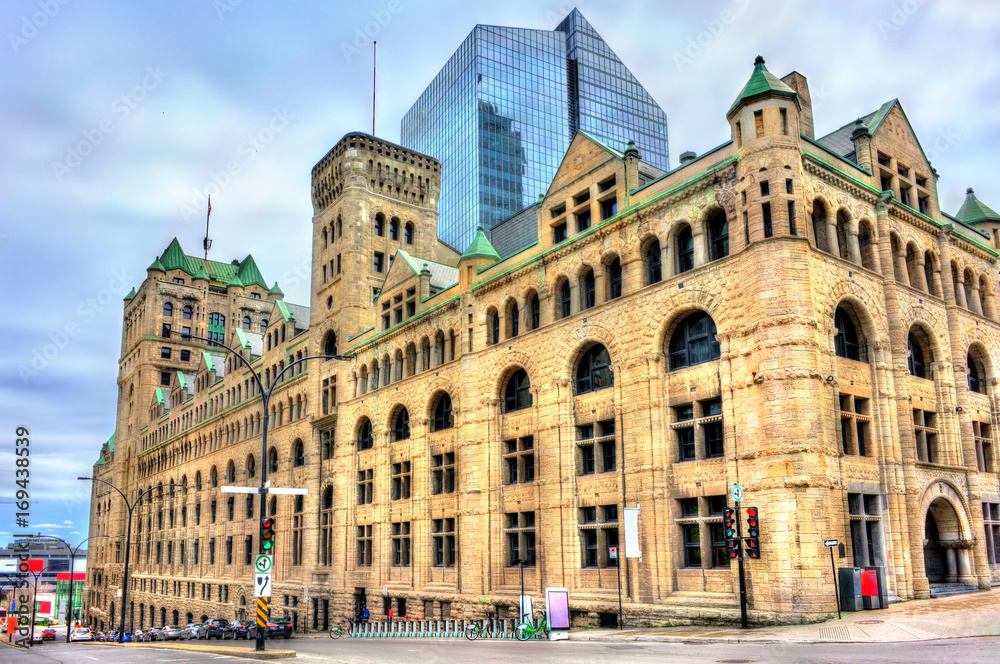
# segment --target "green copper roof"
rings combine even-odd
[[[965,200],[955,216],[960,221],[966,224],[972,224],[985,221],[1000,221],[1000,215],[991,208],[980,201],[975,195],[974,191],[971,187],[967,189],[967,194]]]
[[[182,389],[187,389],[187,385],[184,373],[179,370],[175,372],[178,378],[178,386]]]
[[[250,342],[241,328],[237,327],[235,330],[237,338],[241,347],[246,348],[250,347]]]
[[[268,289],[267,285],[258,268],[252,256],[248,255],[240,265],[238,275],[239,279],[244,285],[248,286],[252,284],[258,284],[261,288]]]
[[[132,300],[136,296],[136,292],[134,286],[124,298],[124,301],[128,301]]]
[[[275,282],[273,287],[268,290],[268,295],[284,295],[283,291],[279,287],[277,282]]]
[[[284,301],[280,300],[276,302],[276,304],[279,311],[285,321],[288,321],[294,318],[288,309]]]
[[[192,280],[204,280],[208,281],[210,279],[208,274],[205,269],[204,262],[197,268]]]
[[[166,270],[178,269],[191,273],[187,258],[184,253],[176,237],[174,237],[167,248],[160,257],[160,261]]]
[[[239,287],[243,287],[245,286],[242,280],[238,276],[234,276],[227,284],[227,286]]]
[[[212,355],[207,351],[202,353],[203,358],[205,363],[206,370],[210,372],[217,371],[213,361]]]
[[[764,60],[759,54],[755,60],[754,71],[749,80],[727,113],[727,117],[733,113],[741,104],[762,97],[773,95],[792,97],[799,104],[797,94],[793,89],[769,72],[764,65]]]
[[[115,431],[106,442],[107,446],[108,446],[109,452],[113,453],[115,451],[116,433]]]
[[[147,271],[157,271],[164,272],[166,271],[163,265],[157,257],[153,262],[147,269]]]
[[[479,226],[475,237],[466,250],[460,257],[460,261],[471,258],[482,257],[489,258],[495,261],[500,261],[500,256],[486,237],[482,226]]]
[[[162,405],[164,402],[164,397],[162,388],[155,388],[155,394],[156,402]]]

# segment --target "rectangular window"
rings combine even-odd
[[[591,226],[591,213],[589,209],[581,212],[575,215],[576,221],[576,228],[577,232],[581,232],[587,229]]]
[[[373,469],[367,469],[358,471],[357,490],[357,501],[358,505],[371,504],[373,501]]]
[[[794,201],[788,201],[788,210],[789,232],[792,235],[797,235],[797,232],[795,218],[795,205]]]
[[[233,544],[232,537],[227,537],[226,542],[226,565],[232,565],[233,559]]]
[[[410,461],[405,461],[392,464],[391,487],[391,500],[409,499],[411,479],[410,470]]]
[[[181,350],[180,353],[180,359],[182,362],[186,362],[190,361],[190,351],[188,350]]]
[[[684,553],[685,567],[694,568],[702,568],[701,555],[700,526],[696,523],[684,524],[682,528],[684,547]]]
[[[566,205],[562,203],[562,205],[555,207],[551,209],[551,218],[555,218],[560,216],[566,212]]]
[[[770,203],[763,203],[762,206],[763,228],[764,232],[764,237],[772,237],[773,233],[772,224],[771,206]]]
[[[341,256],[339,253],[336,257],[336,274],[340,275],[341,271]]]
[[[166,338],[170,338],[171,328],[171,324],[163,323],[161,329],[161,337]]]
[[[583,567],[597,567],[604,568],[617,566],[617,558],[610,558],[610,547],[618,547],[618,508],[615,504],[597,507],[582,507],[579,511],[579,524]]]
[[[769,181],[760,181],[760,186],[761,196],[769,196]]]
[[[436,495],[447,493],[453,493],[455,490],[455,481],[454,452],[436,455],[432,457],[432,493]]]
[[[936,413],[914,409],[913,417],[915,440],[918,460],[927,463],[937,463],[937,440]]]
[[[973,422],[974,437],[977,459],[977,468],[982,472],[993,473],[996,466],[993,456],[993,450],[990,425],[982,422]]]
[[[617,198],[610,198],[602,201],[600,205],[601,211],[601,217],[603,221],[617,215]]]
[[[601,193],[602,193],[611,189],[616,186],[616,178],[613,174],[611,177],[601,182],[598,186]]]
[[[400,567],[410,567],[410,522],[397,522],[392,524],[392,534],[393,566]]]
[[[559,243],[566,240],[568,236],[567,229],[567,225],[565,222],[558,224],[553,227],[553,243]]]
[[[171,348],[167,347],[162,347],[161,350],[161,359],[168,359],[168,361],[171,357]]]
[[[432,520],[432,533],[434,552],[434,567],[456,567],[456,549],[455,518],[443,518]]]
[[[160,377],[160,386],[170,386],[170,372],[161,372]]]
[[[787,110],[784,108],[780,108],[779,111],[782,130],[782,135],[788,135],[788,125]]]
[[[209,541],[209,564],[215,564],[215,539],[211,538]]]
[[[764,130],[763,111],[759,110],[754,112],[755,134],[758,139],[764,137]]]
[[[881,524],[882,512],[882,497],[878,495],[848,493],[849,516],[851,531],[851,541],[854,566],[885,565],[884,547]]]
[[[504,521],[505,528],[504,532],[507,540],[506,561],[507,566],[517,566],[521,560],[526,567],[534,567],[536,563],[535,530],[535,512],[516,512],[506,513]]]
[[[791,194],[795,193],[794,192],[793,185],[793,180],[791,179],[786,179],[785,182],[786,189],[786,193]]]
[[[183,285],[185,282],[184,278],[174,277],[172,279],[172,283]]]
[[[528,483],[535,480],[535,461],[533,437],[528,436],[513,440],[504,441],[504,464],[506,467],[506,484]]]
[[[1000,564],[1000,503],[986,503],[982,503],[986,550],[987,563],[994,565]]]
[[[356,566],[361,567],[370,567],[372,564],[372,525],[359,525],[356,529]]]
[[[594,451],[594,447],[593,443],[588,445],[579,445],[580,455],[580,474],[585,475],[594,474],[596,469]]]
[[[574,206],[578,206],[587,201],[590,200],[590,191],[588,190],[583,192],[574,198]]]
[[[375,252],[374,255],[373,267],[374,271],[379,273],[383,272],[384,266],[384,254],[380,252]]]

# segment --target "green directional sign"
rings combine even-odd
[[[266,574],[270,572],[273,566],[273,555],[260,554],[255,557],[255,572],[262,574]]]
[[[732,494],[733,501],[738,503],[742,500],[743,496],[743,487],[740,485],[732,485]]]

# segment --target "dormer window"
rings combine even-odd
[[[261,299],[261,294],[256,292],[251,292],[250,297],[253,299]]]
[[[185,284],[185,280],[182,278],[178,277],[174,277],[173,279],[172,277],[172,283],[183,285]]]

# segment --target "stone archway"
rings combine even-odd
[[[925,574],[930,584],[953,583],[976,584],[976,579],[973,575],[971,553],[973,541],[965,536],[963,523],[952,502],[940,495],[932,501],[928,507],[925,516],[923,549]]]

